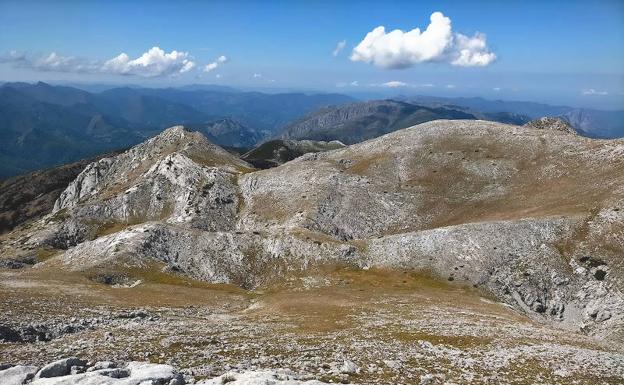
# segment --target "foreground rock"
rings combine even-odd
[[[40,369],[35,376],[36,367],[30,366],[16,366],[0,371],[0,383],[4,385],[21,385],[25,384],[42,385],[73,385],[82,384],[111,385],[167,384],[174,385],[184,385],[184,378],[173,370],[172,366],[139,362],[131,362],[118,366],[109,362],[90,365],[85,361],[75,358],[68,358],[51,363]]]
[[[64,359],[53,362],[45,366],[40,370],[39,370],[35,376],[35,381],[41,378],[46,378],[66,376],[71,374],[72,370],[76,371],[84,369],[87,361],[79,359],[75,357]]]
[[[30,382],[33,378],[37,371],[37,367],[33,366],[23,366],[20,365],[16,366],[10,367],[0,371],[0,383],[4,385],[21,385]]]
[[[323,385],[327,383],[314,380],[301,380],[298,376],[291,372],[282,370],[281,371],[261,370],[263,371],[246,371],[241,373],[233,372],[229,372],[219,377],[208,380],[198,382],[198,385],[220,385],[224,384],[239,385]]]
[[[13,366],[0,370],[0,384],[5,385],[77,385],[81,384],[106,385],[182,385],[186,383],[185,378],[169,365],[156,364],[144,362],[130,362],[118,365],[109,361],[90,364],[77,358],[68,358],[51,363],[43,367],[37,373],[37,366]],[[197,382],[198,385],[221,385],[226,383],[236,385],[322,385],[327,384],[316,380],[303,379],[298,375],[288,370],[260,370],[239,372],[231,371],[214,378]],[[195,380],[190,377],[191,383]]]

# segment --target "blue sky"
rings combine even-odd
[[[361,94],[415,94],[473,96],[624,109],[624,1],[399,1],[395,2],[351,1],[180,2],[136,1],[0,1],[0,81],[31,80],[138,84],[159,86],[195,83],[219,84],[243,87],[292,88]],[[404,35],[387,38],[385,34],[365,47],[360,45],[358,58],[354,60],[354,50],[375,27],[384,26],[386,34],[395,29],[407,32],[417,27],[424,31],[430,23],[440,26],[442,33],[447,23],[452,29],[446,40],[433,36],[414,43]],[[174,50],[181,54],[144,66],[135,60],[153,47],[159,47],[166,56]],[[389,54],[387,45],[400,44],[399,53]],[[429,19],[436,10],[444,15],[435,24]],[[341,40],[345,47],[334,57],[333,52]],[[439,41],[445,43],[443,52],[434,50]],[[105,64],[122,53],[128,56]],[[464,50],[468,57],[459,58]]]

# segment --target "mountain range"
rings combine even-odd
[[[560,116],[571,124],[583,136],[608,138],[624,136],[624,111],[603,111],[554,106],[525,102],[490,101],[479,98],[462,98],[406,97],[396,100],[356,101],[347,95],[294,93],[268,94],[257,92],[244,92],[228,87],[195,85],[176,88],[96,87],[97,93],[73,87],[51,85],[40,82],[35,84],[25,83],[5,83],[0,86],[0,179],[83,159],[107,152],[127,148],[157,134],[166,127],[179,123],[201,132],[214,143],[243,153],[267,139],[301,139],[321,141],[337,140],[347,144],[355,143],[423,122],[440,119],[479,119],[519,125],[543,116]]]
[[[0,88],[0,178],[74,161],[136,144],[174,124],[186,124],[201,130],[217,143],[230,146],[251,146],[261,138],[278,129],[285,123],[322,106],[338,104],[354,100],[347,96],[332,94],[265,94],[254,92],[234,92],[227,90],[207,88],[173,89],[115,88],[93,93],[72,87],[54,86],[40,82],[35,84],[23,83],[5,83]]]
[[[318,110],[283,128],[279,135],[283,138],[290,139],[304,139],[328,141],[337,140],[347,144],[352,144],[380,136],[384,134],[425,122],[440,119],[477,119],[474,115],[460,111],[444,108],[435,108],[425,107],[405,102],[390,100],[363,102],[329,107]]]
[[[489,115],[493,117],[502,114],[514,116],[520,120],[504,122],[507,123],[520,124],[522,119],[526,121],[543,117],[559,117],[565,119],[574,127],[576,131],[586,136],[597,138],[617,138],[624,137],[624,110],[601,110],[563,106],[556,106],[540,103],[521,101],[488,100],[480,97],[457,97],[453,98],[422,96],[401,97],[399,99],[426,106],[439,107],[444,106],[448,108],[465,110],[466,112]]]

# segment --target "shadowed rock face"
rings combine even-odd
[[[297,158],[307,153],[314,153],[327,151],[345,147],[345,145],[338,141],[332,141],[328,142],[320,141],[302,140],[298,141],[292,140],[280,140],[279,139],[265,142],[253,149],[243,155],[242,159],[261,169],[275,167]]]
[[[445,280],[483,287],[499,299],[536,319],[622,341],[624,318],[622,246],[624,239],[624,142],[591,140],[563,132],[480,121],[433,121],[330,152],[307,154],[270,170],[254,171],[248,164],[207,142],[201,135],[175,127],[117,157],[103,159],[87,167],[57,200],[54,213],[22,232],[15,232],[3,241],[3,254],[13,257],[45,245],[63,250],[44,265],[79,271],[100,268],[114,270],[115,266],[140,266],[150,260],[163,261],[176,271],[211,282],[232,282],[249,289],[269,282],[273,277],[323,264],[345,264],[359,268],[378,267],[425,270]]]
[[[56,200],[64,190],[88,164],[97,159],[91,158],[41,171],[37,171],[7,179],[0,183],[0,234],[11,230],[22,223],[38,219],[49,213],[52,209]]]

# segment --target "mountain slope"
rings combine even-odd
[[[257,92],[242,92],[220,91],[208,89],[195,89],[191,91],[178,89],[138,89],[142,94],[156,96],[177,103],[187,105],[210,116],[226,116],[235,118],[245,125],[259,129],[275,132],[287,123],[321,107],[341,104],[352,102],[353,98],[339,94],[314,94],[292,93],[268,94]]]
[[[34,172],[0,181],[0,234],[7,232],[19,225],[28,221],[38,219],[50,212],[59,196],[87,165],[98,159],[91,158],[53,168]]]
[[[129,146],[143,140],[145,136],[131,128],[130,123],[119,118],[88,111],[78,105],[66,106],[39,101],[20,91],[9,86],[0,87],[0,178],[6,177],[32,170],[70,162],[104,152]]]
[[[325,108],[315,112],[285,127],[278,136],[287,139],[305,139],[329,141],[336,140],[350,144],[377,137],[390,132],[428,121],[439,119],[474,119],[473,115],[454,110],[439,108],[429,108],[392,100],[384,100],[349,104],[342,106]]]
[[[209,282],[231,282],[250,289],[313,267],[339,264],[359,268],[412,269],[465,285],[474,285],[536,320],[620,342],[624,340],[624,264],[621,257],[624,228],[624,141],[592,140],[564,132],[480,121],[439,120],[397,131],[369,141],[328,152],[307,154],[270,170],[253,171],[249,165],[206,141],[202,135],[174,128],[116,157],[103,159],[87,167],[58,198],[52,214],[24,229],[19,229],[5,236],[1,245],[3,258],[19,258],[41,248],[54,248],[58,254],[40,266],[44,268],[113,275],[154,262],[163,263],[174,271]]]

